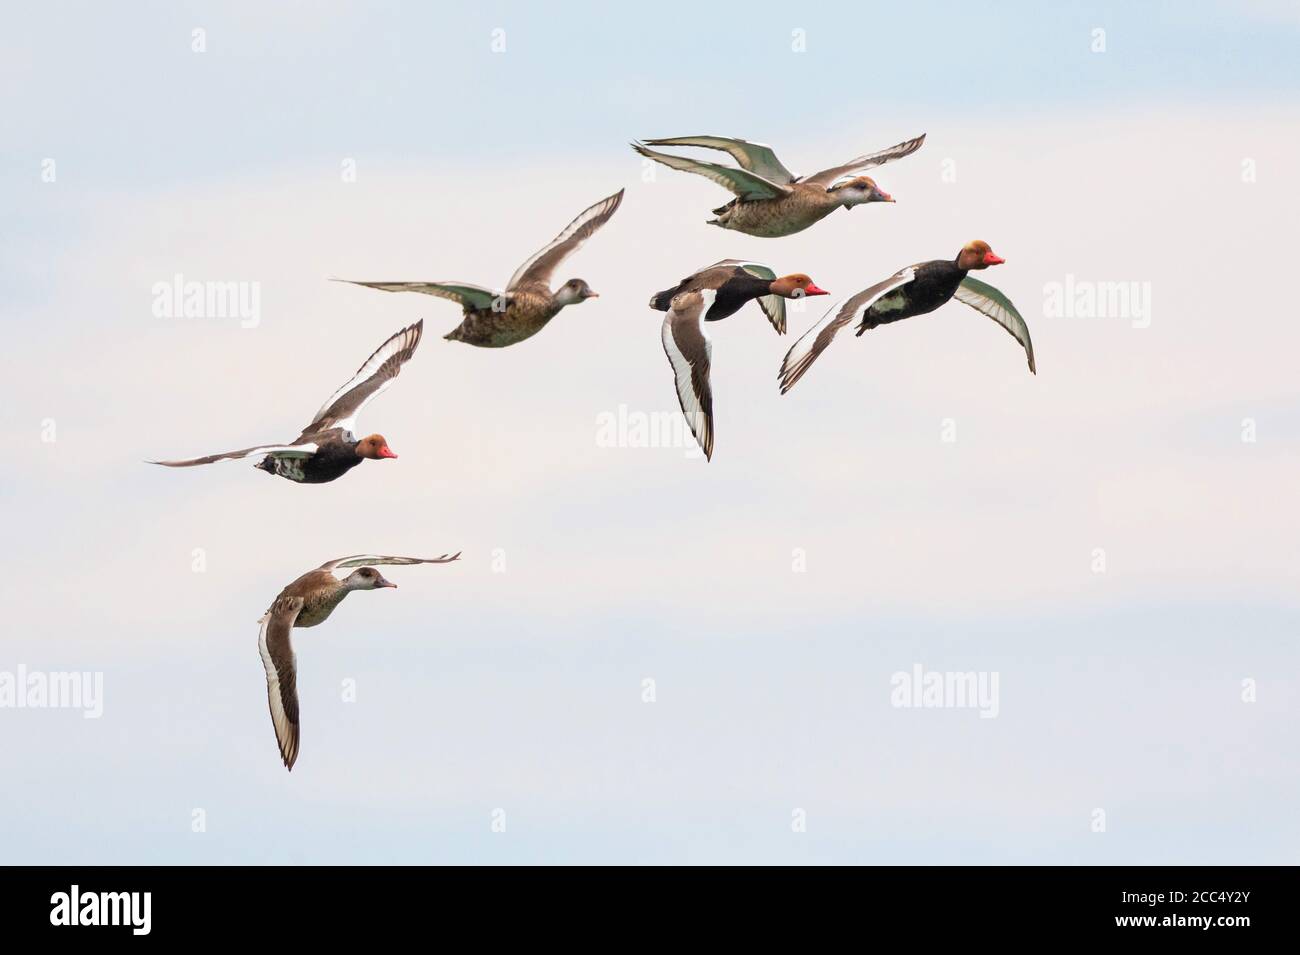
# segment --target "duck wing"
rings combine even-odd
[[[841,178],[851,173],[902,158],[918,150],[927,137],[923,134],[917,137],[879,151],[856,158],[844,164],[826,169],[807,177],[803,182],[824,187],[828,187]]]
[[[961,281],[953,297],[959,301],[970,306],[999,324],[1017,340],[1025,350],[1030,372],[1036,374],[1036,367],[1033,349],[1027,324],[1007,297],[994,287],[970,277],[966,277]]]
[[[284,765],[291,770],[298,756],[300,736],[299,727],[299,708],[296,690],[296,657],[293,651],[290,638],[291,630],[304,604],[304,599],[299,596],[280,596],[260,621],[259,649],[266,675],[269,707],[275,733]]]
[[[832,341],[837,333],[846,325],[862,314],[881,298],[915,278],[915,267],[907,267],[889,278],[866,289],[831,307],[819,322],[798,339],[784,357],[779,373],[782,394],[788,392]]]
[[[416,292],[435,296],[453,301],[465,308],[478,311],[491,309],[495,305],[499,308],[498,300],[505,302],[509,299],[504,293],[468,283],[458,282],[374,282],[334,279],[338,281],[390,292]]]
[[[649,149],[638,143],[632,143],[633,149],[641,155],[675,169],[703,176],[727,189],[741,199],[754,200],[779,198],[790,194],[791,190],[787,185],[774,182],[754,172],[738,168],[666,154]]]
[[[662,325],[661,342],[675,374],[675,383],[679,404],[688,424],[707,459],[711,459],[713,447],[713,416],[710,378],[711,356],[711,341],[704,329],[702,317],[716,297],[716,291],[707,289],[677,296]]]
[[[271,454],[278,457],[291,458],[308,458],[318,450],[318,445],[313,442],[303,442],[290,445],[265,445],[185,460],[151,461],[147,463],[170,467],[189,467],[210,464],[218,461],[238,459],[256,454]]]
[[[460,556],[460,552],[451,555],[445,554],[437,558],[423,558],[377,555],[370,554],[364,555],[353,555],[332,560],[320,566],[320,570],[331,571],[342,568],[351,568],[372,565],[408,565],[432,563],[447,563],[458,560]]]
[[[597,231],[609,220],[620,205],[625,191],[621,189],[616,193],[603,199],[584,210],[549,243],[521,265],[511,278],[507,286],[509,292],[525,285],[543,285],[548,291],[553,272],[563,260],[574,253]]]
[[[400,371],[403,364],[411,358],[422,337],[423,319],[396,333],[384,342],[363,364],[352,378],[331,395],[304,431],[304,436],[338,428],[345,432],[354,432],[356,416],[367,404],[389,387]]]
[[[775,184],[788,185],[796,178],[779,160],[770,146],[738,139],[713,136],[689,136],[663,139],[650,139],[643,141],[649,145],[692,146],[721,150],[729,153],[743,169],[754,173]]]
[[[781,295],[769,294],[759,297],[756,301],[778,335],[785,335],[787,328],[786,301]],[[775,271],[767,266],[756,262],[729,260],[752,276],[768,281],[774,281],[777,277]]]

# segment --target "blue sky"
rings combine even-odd
[[[0,47],[0,184],[8,401],[0,419],[9,463],[0,476],[12,546],[0,561],[9,625],[0,666],[104,673],[104,715],[0,708],[0,740],[15,770],[0,800],[0,862],[504,862],[1275,863],[1296,861],[1298,664],[1295,311],[1285,291],[1300,208],[1300,13],[1292,3],[745,6],[743,11],[668,4],[612,12],[606,5],[226,4],[49,5],[11,13]],[[835,346],[796,392],[779,398],[772,378],[784,350],[755,310],[714,329],[718,447],[710,464],[671,448],[602,447],[600,416],[676,411],[648,294],[721,257],[757,258],[844,295],[981,236],[1009,260],[988,278],[1016,302],[1034,334],[1040,373],[1031,378],[1006,336],[960,305]],[[899,204],[836,214],[799,236],[765,241],[702,226],[723,193],[702,179],[646,169],[626,144],[632,138],[717,132],[770,142],[801,173],[925,131],[927,146],[876,175]],[[450,303],[329,284],[329,276],[501,281],[583,207],[625,185],[625,207],[565,268],[603,293],[520,346],[492,353],[441,341],[457,317]],[[387,334],[421,317],[430,333],[406,371],[364,417],[402,455],[316,489],[271,480],[241,462],[177,474],[140,463],[285,438]],[[460,565],[392,569],[398,591],[353,595],[325,626],[296,634],[304,743],[292,775],[276,759],[253,623],[283,584],[327,559],[353,552],[437,553],[464,550]],[[890,677],[919,663],[930,671],[999,673],[1000,714],[892,707]],[[260,283],[260,324],[153,316],[150,288],[173,277]],[[1066,278],[1149,286],[1153,319],[1050,317],[1044,292]],[[791,313],[796,335],[821,311]]]

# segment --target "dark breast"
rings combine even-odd
[[[263,469],[296,483],[317,484],[335,480],[359,464],[362,460],[355,454],[355,443],[336,439],[317,442],[318,450],[308,458],[288,458],[269,455],[258,465]]]
[[[362,462],[355,452],[355,448],[340,444],[321,449],[306,462],[302,483],[314,484],[319,483],[327,483],[340,477]]]
[[[966,272],[958,268],[954,262],[949,260],[934,260],[914,266],[915,276],[913,280],[894,293],[884,298],[869,310],[872,325],[886,324],[934,311],[951,299]],[[895,295],[902,295],[903,308],[892,307],[896,302]]]
[[[726,318],[738,311],[747,303],[763,295],[769,294],[769,282],[752,275],[740,268],[736,268],[734,274],[719,287],[714,303],[704,317],[706,321],[715,321]]]
[[[733,315],[749,301],[769,293],[769,283],[750,274],[740,267],[730,266],[716,269],[708,269],[689,277],[674,287],[658,293],[651,299],[651,308],[666,312],[671,306],[672,299],[678,294],[689,291],[716,290],[717,294],[714,303],[704,317],[705,321],[716,321]]]

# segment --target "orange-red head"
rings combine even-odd
[[[357,443],[356,452],[359,457],[371,459],[397,458],[399,456],[391,450],[386,439],[381,434],[372,434],[362,439]]]
[[[981,240],[972,240],[963,247],[957,258],[958,267],[965,270],[977,270],[1005,263],[1004,259],[993,252],[988,243]]]
[[[801,273],[795,273],[790,275],[783,276],[773,281],[769,287],[772,293],[788,299],[829,294],[826,290],[819,288],[807,274]]]

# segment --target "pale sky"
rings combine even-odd
[[[1300,514],[1294,503],[1300,421],[1295,398],[1296,304],[1286,287],[1300,211],[1300,17],[1289,4],[1253,4],[887,9],[752,4],[746,21],[666,4],[613,14],[604,4],[543,14],[505,3],[437,14],[401,4],[140,4],[127,16],[76,3],[14,12],[0,44],[0,106],[10,142],[0,158],[6,378],[1,483],[11,544],[0,561],[8,625],[0,669],[103,673],[103,712],[0,708],[0,742],[14,771],[0,799],[0,863],[300,862],[1293,863],[1297,860]],[[951,257],[972,237],[986,239],[1008,262],[982,276],[1015,301],[1034,335],[1038,376],[1006,333],[961,304],[836,343],[789,396],[775,387],[781,355],[830,300],[810,301],[779,340],[754,305],[713,327],[716,448],[711,464],[675,448],[605,447],[596,439],[602,415],[673,413],[677,401],[648,296],[718,258],[752,258],[846,296],[915,261]],[[706,180],[643,165],[629,139],[709,133],[766,141],[799,174],[923,133],[924,149],[873,174],[899,202],[838,213],[798,236],[762,240],[703,225],[727,194]],[[517,347],[487,351],[441,340],[460,318],[451,302],[350,287],[326,279],[456,279],[497,286],[580,210],[623,186],[624,207],[556,276],[585,278],[600,294]],[[421,317],[427,334],[412,362],[360,420],[401,454],[323,486],[297,487],[236,462],[177,473],[141,463],[288,439],[386,336]],[[357,552],[429,555],[458,550],[460,564],[386,570],[400,589],[352,595],[323,627],[296,631],[303,752],[291,775],[279,764],[254,623],[284,584],[327,559]],[[919,664],[927,671],[998,674],[998,713],[891,706],[891,676]],[[259,283],[260,321],[156,317],[151,289],[179,273],[189,280]],[[1050,287],[1131,282],[1151,297],[1148,317],[1049,315]]]

